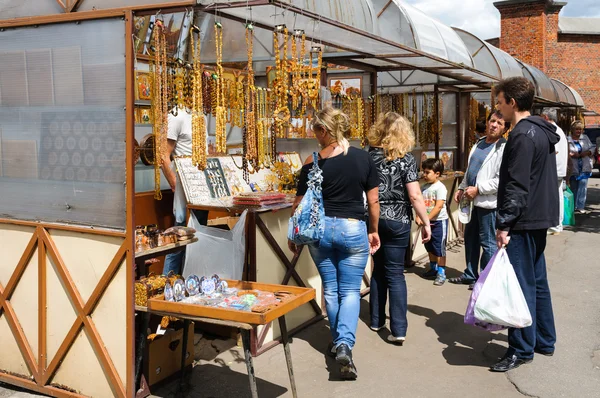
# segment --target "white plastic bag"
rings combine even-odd
[[[200,225],[192,212],[187,225],[197,230],[195,237],[199,239],[196,243],[186,246],[185,262],[183,272],[183,276],[196,275],[199,277],[217,274],[220,278],[225,279],[241,280],[243,272],[245,252],[245,222],[247,211],[244,211],[240,217],[233,230],[229,231]]]
[[[506,250],[502,247],[495,257],[495,261],[479,294],[479,296],[475,304],[474,312],[475,318],[483,322],[517,328],[529,327],[532,323],[532,318],[526,301],[512,265],[511,264]]]

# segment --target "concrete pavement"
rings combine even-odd
[[[417,275],[423,270],[418,266],[406,273],[409,292],[409,329],[405,345],[401,347],[388,344],[385,339],[390,331],[372,332],[368,327],[368,302],[363,300],[354,355],[359,374],[356,382],[339,381],[335,363],[323,354],[330,339],[326,320],[295,335],[291,347],[299,397],[362,397],[366,396],[395,397],[499,397],[506,398],[528,396],[547,398],[569,397],[588,398],[600,396],[600,263],[600,179],[590,179],[588,199],[593,214],[577,217],[578,225],[556,236],[549,236],[546,254],[558,334],[557,351],[553,357],[536,356],[532,363],[505,374],[490,373],[488,369],[506,349],[506,332],[490,333],[463,324],[463,317],[469,295],[467,287],[448,284],[438,288]],[[231,341],[201,339],[196,338],[197,366],[193,369],[186,397],[249,397],[246,371],[241,350]],[[276,347],[254,360],[260,397],[292,397],[282,347]],[[449,276],[457,276],[464,266],[463,250],[459,246],[448,254]],[[173,397],[177,386],[176,381],[152,392],[159,397]],[[0,385],[0,397],[26,397],[21,393],[14,393]]]

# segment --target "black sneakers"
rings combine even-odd
[[[506,372],[510,370],[515,369],[521,365],[529,363],[533,361],[533,359],[518,358],[517,356],[513,354],[514,355],[506,356],[501,360],[490,368],[491,371],[496,372]]]
[[[356,380],[357,376],[357,371],[352,359],[352,355],[351,350],[346,344],[341,344],[336,351],[336,361],[340,366],[341,379],[346,380]]]

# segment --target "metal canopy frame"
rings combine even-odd
[[[331,62],[368,71],[396,71],[417,70],[437,75],[448,79],[440,82],[448,85],[457,84],[470,84],[480,88],[489,88],[498,78],[466,65],[450,61],[438,56],[404,45],[313,12],[282,0],[250,0],[216,3],[205,6],[199,6],[200,11],[214,12],[225,18],[245,22],[250,19],[250,9],[254,26],[271,30],[277,25],[284,24],[290,28],[302,29],[306,32],[307,40],[343,50],[346,54],[324,53],[324,58]],[[354,48],[349,47],[349,43],[357,44]]]

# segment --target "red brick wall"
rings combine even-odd
[[[539,2],[522,4],[497,5],[501,15],[501,25],[500,48],[508,53],[524,62],[545,71],[546,47],[546,18],[545,16],[546,0],[540,0]]]
[[[559,34],[558,29],[559,12],[561,7],[551,6],[544,0],[535,3],[504,5],[498,5],[501,15],[501,27],[500,48],[519,59],[540,69],[550,77],[557,79],[574,88],[582,96],[587,109],[594,110],[600,113],[600,35],[579,35]],[[586,118],[586,123],[599,123],[600,119]]]

